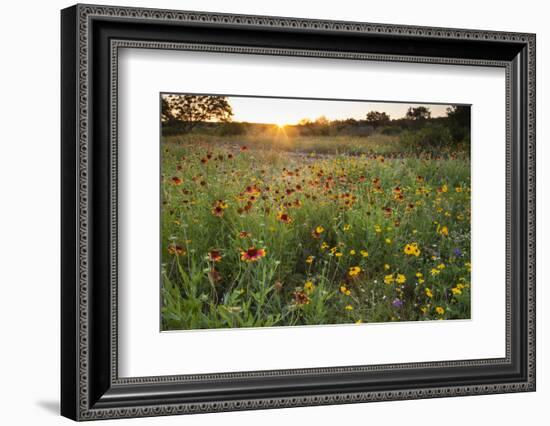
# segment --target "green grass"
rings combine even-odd
[[[376,153],[383,154],[399,154],[402,150],[398,136],[392,136],[377,134],[367,137],[354,136],[306,137],[299,136],[295,137],[289,137],[280,129],[278,134],[262,133],[257,135],[221,136],[186,135],[166,137],[165,140],[172,143],[187,144],[206,144],[214,146],[236,147],[245,146],[255,149],[270,150],[304,153],[311,153],[336,155],[341,154],[372,154]]]
[[[437,158],[400,154],[398,138],[385,136],[362,138],[327,137],[311,138],[262,138],[186,136],[165,138],[162,142],[162,330],[307,325],[470,318],[470,164],[466,155]],[[250,248],[265,249],[265,256],[249,263],[241,254]],[[405,247],[416,243],[418,256],[405,253]],[[322,226],[322,233],[313,231]]]

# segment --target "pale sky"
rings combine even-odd
[[[325,116],[330,120],[351,118],[364,119],[367,113],[373,110],[387,113],[393,119],[402,118],[409,107],[425,106],[429,108],[433,117],[446,116],[446,109],[452,105],[371,102],[359,101],[317,100],[303,99],[239,97],[227,96],[234,113],[232,120],[236,122],[244,121],[255,123],[295,124],[305,117],[313,121],[320,116]]]

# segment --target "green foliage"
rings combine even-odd
[[[400,137],[401,144],[404,149],[410,152],[423,152],[436,153],[442,150],[448,149],[452,146],[454,141],[448,127],[440,124],[429,124],[417,130],[410,130],[403,133]]]
[[[393,136],[398,135],[404,130],[400,127],[396,126],[385,126],[381,128],[380,129],[380,134],[388,136]]]
[[[447,108],[447,125],[454,141],[458,143],[464,142],[469,146],[471,121],[471,112],[469,106],[457,106],[459,105]]]

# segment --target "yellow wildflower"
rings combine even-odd
[[[448,236],[449,232],[448,227],[446,226],[442,226],[438,225],[437,228],[437,232],[442,235],[447,236]]]
[[[346,286],[342,285],[340,288],[340,292],[345,295],[349,296],[351,293],[351,292]]]
[[[445,313],[445,309],[439,306],[435,308],[436,313],[440,315],[443,315]]]
[[[406,244],[404,248],[404,253],[408,255],[411,255],[417,257],[420,255],[420,250],[417,243],[416,242],[412,242],[414,243]]]
[[[350,267],[348,273],[350,277],[356,276],[361,272],[361,268],[358,266],[353,266],[355,267]]]
[[[307,257],[305,261],[308,264],[312,264],[314,260],[314,256],[311,256],[311,255]]]
[[[367,250],[361,250],[360,252],[361,256],[365,257],[365,258],[369,256],[369,254]]]
[[[406,276],[402,274],[397,274],[396,282],[400,284],[402,284],[406,282]]]
[[[390,285],[388,284],[392,284],[394,281],[394,279],[393,274],[389,274],[384,277],[384,283]]]

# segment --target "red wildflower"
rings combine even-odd
[[[241,259],[242,261],[251,262],[255,262],[266,256],[266,249],[260,248],[251,247],[245,251],[241,251]]]

